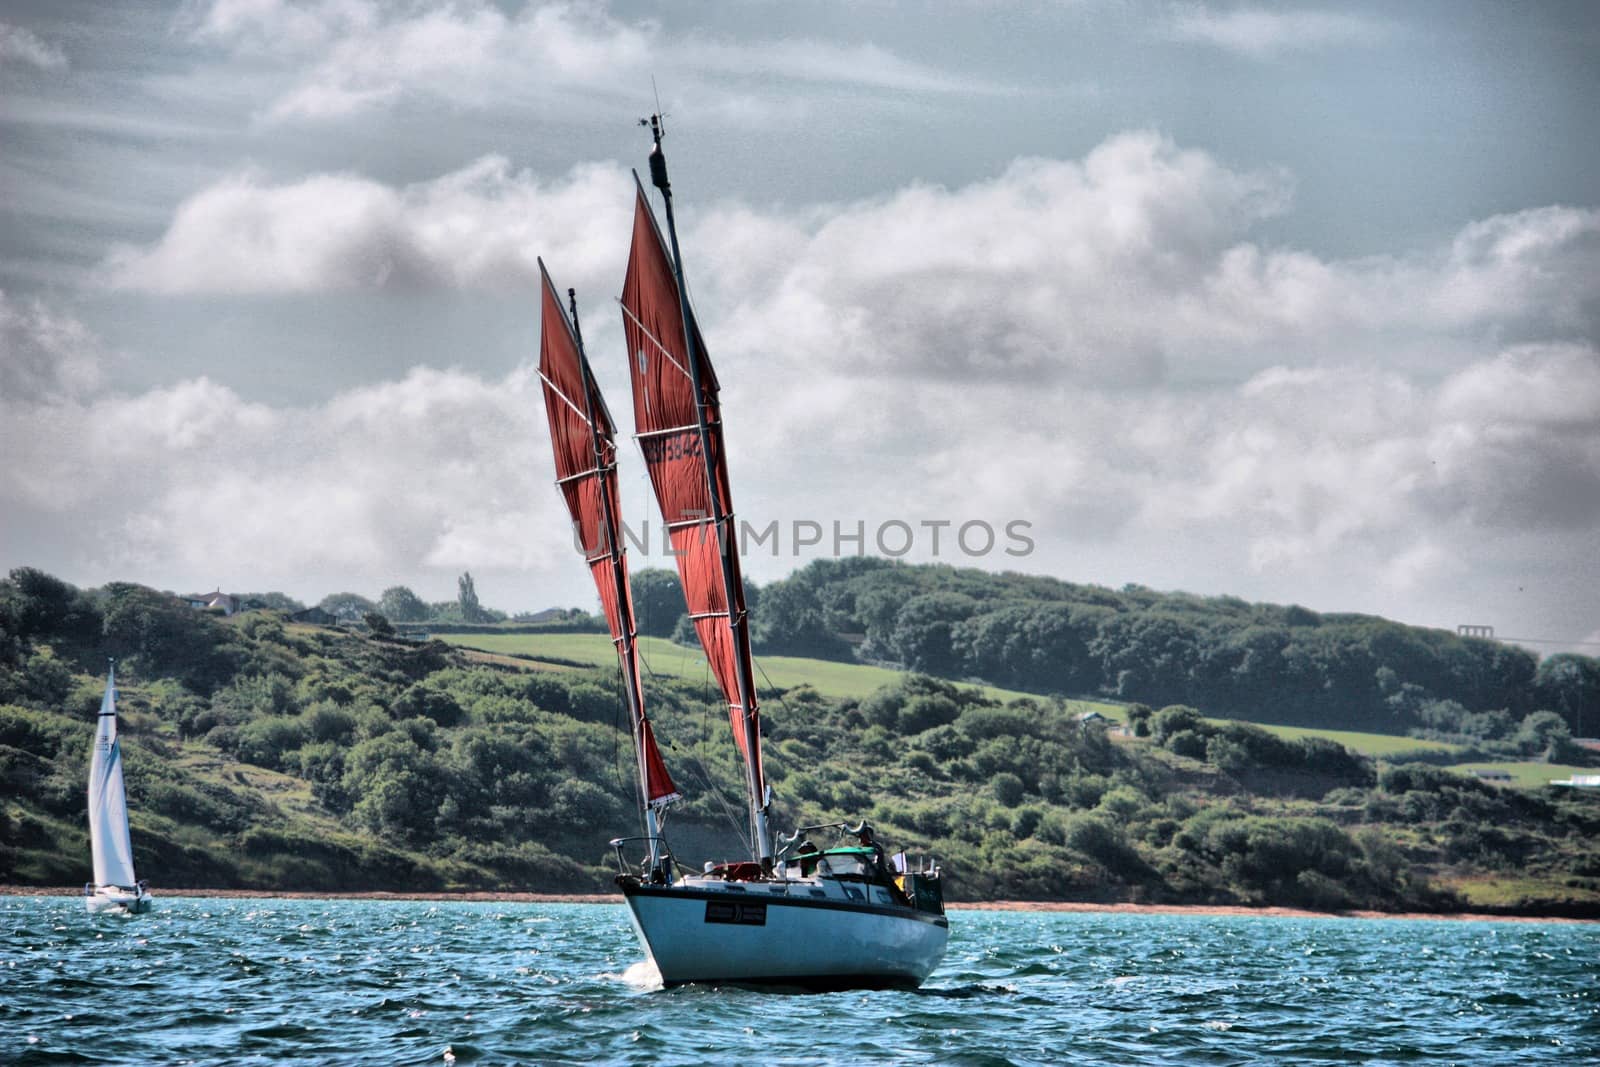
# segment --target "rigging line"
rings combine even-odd
[[[775,685],[765,670],[764,665],[752,655],[751,660],[766,682],[769,688],[773,693],[778,703],[785,713],[792,717],[793,713],[784,699],[783,690]]]
[[[747,830],[736,815],[721,789],[713,782],[710,771],[701,753],[702,747],[711,745],[710,710],[712,706],[709,697],[710,685],[709,681],[710,675],[709,656],[704,662],[702,706],[703,710],[703,730],[702,745],[696,747],[695,757],[698,763],[703,785],[707,792],[715,796],[735,834],[748,851],[751,845]]]

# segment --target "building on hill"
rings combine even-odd
[[[339,626],[339,619],[333,614],[320,607],[314,606],[289,615],[290,621],[295,622],[326,626]]]
[[[230,616],[241,610],[241,604],[238,598],[232,595],[223,593],[219,589],[211,593],[197,594],[188,595],[181,598],[185,604],[197,610],[221,609],[224,615]]]
[[[1600,774],[1573,774],[1566,780],[1550,780],[1550,785],[1578,788],[1600,788]]]

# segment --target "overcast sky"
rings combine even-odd
[[[768,582],[857,531],[915,559],[1381,614],[1424,625],[1491,624],[1504,635],[1600,653],[1600,7],[1585,3],[1234,4],[1140,0],[659,4],[229,0],[158,5],[6,0],[0,17],[0,565],[35,565],[84,586],[121,578],[175,590],[284,591],[306,600],[403,584],[442,600],[469,569],[485,603],[511,611],[595,603],[555,490],[536,376],[539,254],[560,287],[577,286],[590,355],[622,426],[631,425],[618,307],[632,207],[630,168],[644,166],[653,81],[663,106],[690,287],[723,388],[735,503],[744,520],[779,535],[750,554],[748,572]],[[629,524],[660,534],[641,461],[631,444],[622,453]],[[969,556],[954,535],[964,523],[994,528],[995,547]],[[795,553],[795,523],[818,523],[823,543]]]

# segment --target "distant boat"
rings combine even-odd
[[[638,179],[633,239],[622,299],[637,435],[672,546],[693,625],[727,706],[744,773],[749,833],[746,859],[681,870],[659,826],[666,813],[657,799],[670,786],[638,695],[637,666],[625,663],[633,645],[629,604],[625,570],[597,546],[616,543],[615,530],[597,531],[596,512],[616,512],[608,418],[580,356],[581,384],[554,390],[546,373],[546,404],[583,415],[588,439],[555,438],[558,476],[570,503],[590,498],[588,518],[574,506],[581,531],[611,538],[584,542],[625,667],[646,819],[646,837],[612,840],[622,872],[617,879],[641,942],[668,986],[697,982],[849,988],[919,985],[942,960],[949,937],[939,869],[932,863],[914,869],[902,854],[889,858],[866,823],[803,827],[775,840],[769,821],[771,793],[764,779],[758,709],[715,374],[685,294],[658,116],[652,119],[651,177],[664,198],[671,256]],[[564,316],[546,280],[544,358],[554,337],[580,347],[572,324],[558,331],[553,320]],[[642,841],[643,860],[630,862],[628,851]],[[603,435],[606,443],[585,452],[583,444]]]
[[[115,707],[115,677],[113,664],[110,672],[99,715],[88,784],[88,808],[94,881],[84,886],[87,910],[94,913],[109,911],[136,914],[149,911],[154,904],[146,883],[135,878]]]

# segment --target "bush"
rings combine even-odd
[[[1156,743],[1166,745],[1170,748],[1169,740],[1177,734],[1184,732],[1204,732],[1204,720],[1198,710],[1185,705],[1170,705],[1155,713],[1150,722],[1151,733]]]
[[[1024,783],[1019,776],[1009,772],[1001,772],[994,777],[991,783],[991,788],[996,800],[1005,807],[1012,808],[1019,804],[1023,798],[1025,791]]]
[[[942,694],[915,696],[899,711],[897,726],[902,735],[920,734],[930,729],[955,722],[961,711],[955,701]]]

